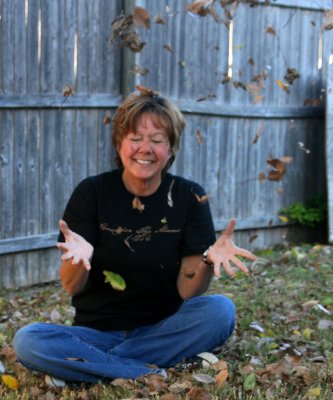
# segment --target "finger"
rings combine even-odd
[[[73,257],[72,264],[75,265],[79,264],[81,260],[81,258],[79,256],[75,255]]]
[[[254,254],[249,251],[245,249],[239,248],[237,246],[237,255],[244,257],[250,260],[255,261],[257,258]]]
[[[66,238],[71,235],[71,231],[68,226],[66,222],[64,220],[60,220],[59,223],[59,227],[61,231],[65,237]]]
[[[235,273],[232,268],[230,264],[229,260],[225,260],[224,262],[223,260],[223,266],[228,276],[233,277],[235,276]]]
[[[68,249],[68,247],[66,243],[64,242],[58,242],[56,245],[60,250],[67,251]]]
[[[61,259],[64,261],[66,261],[70,259],[74,256],[73,255],[71,252],[68,252],[64,253],[61,257]]]
[[[229,222],[224,232],[227,235],[232,236],[234,232],[234,230],[236,223],[236,219],[234,218],[232,218]]]
[[[248,269],[243,262],[236,257],[233,257],[231,260],[235,265],[247,275],[249,275],[249,271]]]
[[[91,270],[91,265],[89,261],[90,260],[84,259],[83,261],[83,265],[87,271]]]

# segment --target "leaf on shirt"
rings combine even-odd
[[[122,276],[118,274],[111,271],[104,270],[103,273],[105,276],[105,282],[110,284],[115,290],[124,291],[126,287],[126,285],[125,281]]]
[[[200,196],[198,194],[194,193],[194,194],[196,198],[199,203],[204,203],[208,201],[208,197],[210,196],[206,195]]]
[[[133,199],[132,203],[132,207],[133,209],[137,209],[140,213],[144,210],[145,207],[144,204],[142,204],[139,198],[140,197],[135,196]]]

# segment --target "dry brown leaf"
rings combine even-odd
[[[295,82],[294,81],[300,77],[300,74],[297,69],[288,67],[290,68],[287,68],[286,75],[285,74],[284,78],[289,85],[291,85]]]
[[[210,394],[206,391],[199,387],[195,386],[188,392],[187,396],[187,400],[211,400],[212,398]]]
[[[164,17],[160,15],[156,15],[154,19],[154,21],[157,25],[158,24],[164,25],[166,21]]]
[[[153,91],[153,90],[144,86],[138,84],[134,87],[143,95],[148,96],[158,96],[158,93]]]
[[[143,377],[145,383],[148,387],[151,393],[152,392],[156,392],[158,393],[162,391],[168,387],[168,386],[163,376],[159,374],[150,374]]]
[[[267,33],[271,34],[275,36],[276,35],[276,31],[275,30],[272,26],[268,26],[266,29],[266,33]]]
[[[197,129],[195,133],[197,139],[199,144],[203,144],[204,141],[204,137],[199,129]]]
[[[285,168],[285,163],[282,161],[278,159],[270,159],[266,161],[266,162],[274,168],[273,170],[269,171],[267,178],[272,181],[280,181],[284,175],[286,171]]]
[[[180,399],[175,395],[170,393],[168,394],[164,394],[161,398],[160,396],[160,400],[176,400]]]
[[[180,393],[192,388],[193,386],[193,384],[188,380],[184,380],[180,382],[178,381],[177,381],[170,385],[168,388],[171,392],[176,393]]]
[[[174,51],[171,45],[167,44],[166,43],[163,47],[163,49],[167,51],[172,52]]]
[[[270,364],[263,368],[256,371],[257,376],[278,376],[289,375],[295,367],[299,365],[300,360],[301,356],[292,356],[287,354],[280,361],[272,364]]]
[[[134,7],[132,15],[133,15],[133,21],[135,26],[139,28],[144,26],[148,31],[150,28],[150,16],[147,10],[142,7],[135,6],[137,7]]]
[[[134,196],[132,203],[132,207],[133,209],[137,209],[141,214],[142,210],[143,212],[145,207],[144,204],[142,204],[140,199],[138,198],[140,197]]]
[[[110,111],[107,111],[103,119],[103,123],[104,125],[108,125],[111,124],[112,120],[112,115]]]
[[[209,8],[211,7],[214,2],[214,0],[195,0],[194,2],[185,6],[186,11],[196,14],[200,16],[205,16],[209,14],[210,12]]]
[[[276,80],[276,82],[281,89],[282,89],[288,94],[290,93],[289,89],[289,85],[287,84],[286,84],[280,80]]]
[[[333,7],[332,9],[325,13],[324,21],[322,27],[323,30],[329,30],[333,29]]]
[[[111,23],[112,31],[110,39],[110,44],[116,44],[120,47],[124,47],[126,46],[130,48],[134,52],[140,52],[146,44],[145,42],[141,42],[140,38],[133,25],[134,24],[132,15],[124,16],[125,15],[120,15]]]
[[[260,125],[257,131],[254,139],[252,143],[255,144],[257,143],[263,132],[263,124],[260,124]]]
[[[138,65],[134,65],[134,67],[130,70],[133,74],[143,76],[147,75],[150,71],[146,68],[140,67]]]
[[[74,96],[75,92],[74,87],[69,85],[65,85],[63,88],[63,96],[65,97]]]
[[[267,178],[266,177],[265,173],[261,172],[258,174],[258,179],[259,181],[263,181]]]
[[[208,201],[209,196],[207,195],[199,196],[198,194],[194,193],[194,194],[196,198],[199,203],[204,203]]]

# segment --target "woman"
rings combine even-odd
[[[234,329],[235,307],[231,300],[221,295],[201,296],[207,289],[213,274],[220,276],[221,265],[229,276],[234,276],[230,261],[247,274],[249,269],[235,256],[239,255],[252,260],[256,259],[252,253],[234,246],[232,239],[235,221],[231,221],[222,236],[216,241],[210,209],[203,190],[197,183],[166,173],[175,157],[185,122],[179,110],[166,99],[151,91],[141,90],[140,94],[132,93],[119,107],[114,118],[113,143],[117,153],[118,169],[83,180],[73,192],[61,221],[58,248],[62,251],[60,277],[63,287],[71,296],[76,312],[73,326],[63,326],[52,324],[32,324],[22,328],[15,335],[14,346],[18,358],[26,367],[68,381],[94,382],[117,377],[132,378],[151,373],[166,374],[165,368],[190,359],[200,352],[212,350],[226,341]],[[111,273],[120,275],[122,280],[117,288],[112,279],[104,279]]]

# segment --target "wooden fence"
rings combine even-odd
[[[123,97],[138,84],[150,87],[173,99],[185,114],[188,124],[182,139],[182,148],[171,171],[201,183],[208,191],[217,231],[223,229],[231,216],[237,217],[239,231],[236,238],[240,244],[252,249],[267,247],[285,240],[291,228],[278,219],[280,209],[296,201],[305,201],[315,195],[326,193],[325,164],[325,93],[329,61],[333,52],[331,31],[323,30],[324,11],[333,7],[332,1],[324,0],[272,1],[270,5],[260,0],[255,8],[243,3],[229,11],[234,15],[228,30],[224,22],[216,22],[211,14],[203,17],[185,11],[186,1],[168,2],[164,1],[54,0],[0,0],[0,222],[0,288],[28,285],[58,279],[59,255],[55,247],[58,222],[72,189],[83,177],[110,169],[114,155],[111,145],[111,127],[102,123],[106,113],[113,112]],[[110,44],[111,22],[122,13],[130,14],[135,6],[145,7],[151,18],[151,29],[136,28],[144,45],[142,51],[135,53]],[[267,180],[270,169],[266,160],[289,157],[286,172],[280,181]],[[224,11],[217,1],[213,9],[224,20]],[[70,92],[75,95],[63,97],[65,87]],[[287,68],[294,68],[294,75],[287,76]]]

